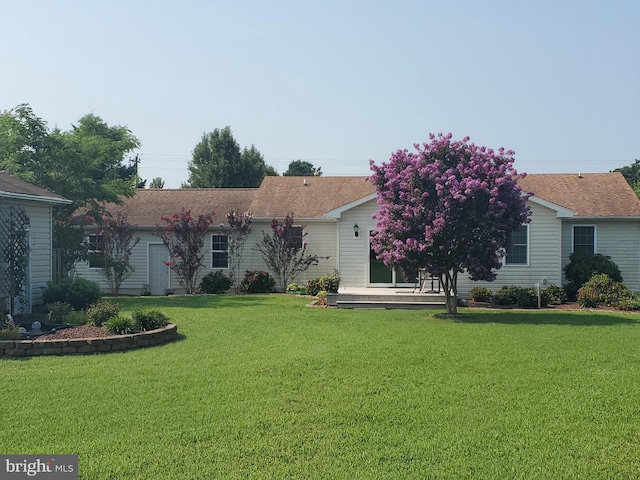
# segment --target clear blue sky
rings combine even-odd
[[[202,134],[229,125],[241,147],[254,145],[281,174],[292,160],[303,159],[321,167],[325,175],[369,175],[369,158],[382,163],[395,151],[427,140],[429,132],[452,132],[456,139],[468,135],[476,144],[515,149],[517,170],[531,173],[558,172],[604,172],[640,160],[640,0],[500,0],[270,1],[0,0],[0,111],[26,102],[51,126],[66,130],[87,112],[98,115],[111,125],[126,125],[141,140],[142,178],[163,177],[167,187],[176,188],[188,177],[187,165]]]

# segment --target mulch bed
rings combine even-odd
[[[73,339],[96,338],[104,338],[102,337],[113,336],[103,328],[90,325],[84,325],[62,329],[53,333],[41,335],[35,338],[39,340],[56,340]]]

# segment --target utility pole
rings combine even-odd
[[[139,154],[136,154],[134,158],[131,160],[135,167],[134,179],[136,188],[143,188],[145,187],[141,186],[140,187],[141,181],[139,174],[139,168],[138,168],[140,161]]]

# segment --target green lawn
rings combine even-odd
[[[364,311],[306,308],[309,299],[282,295],[133,298],[119,300],[126,311],[138,306],[160,307],[177,325],[182,339],[172,344],[129,352],[103,355],[0,360],[0,453],[78,453],[81,479],[330,478],[360,479],[439,478],[463,479],[544,478],[637,478],[640,473],[640,320],[638,314],[464,310],[460,320],[439,319],[423,311]]]

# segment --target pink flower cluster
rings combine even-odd
[[[369,162],[373,172],[370,179],[377,189],[378,212],[373,216],[377,221],[377,231],[372,240],[372,246],[378,257],[388,266],[399,266],[407,270],[425,268],[437,276],[449,271],[460,272],[466,270],[475,280],[494,280],[496,269],[500,268],[499,250],[507,245],[512,231],[528,221],[529,211],[526,203],[527,197],[516,183],[520,176],[513,167],[513,151],[501,148],[497,151],[470,143],[468,137],[454,142],[450,133],[429,136],[431,142],[414,145],[416,151],[400,150],[393,153],[389,161],[379,166]]]

